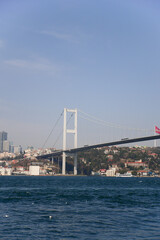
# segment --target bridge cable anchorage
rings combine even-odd
[[[64,112],[64,110],[63,110],[56,122],[53,127],[51,131],[45,141],[43,145],[42,146],[43,149],[44,147],[45,146],[47,142],[54,130],[61,118]]]
[[[62,135],[63,133],[63,128],[56,140],[54,144],[53,145],[53,149],[57,143]],[[67,122],[67,126],[69,122],[73,115],[73,112]]]
[[[114,128],[118,128],[128,130],[140,131],[147,132],[153,132],[153,130],[149,129],[141,129],[128,127],[113,123],[108,122],[95,117],[82,111],[78,109],[79,112],[87,116],[88,117],[86,117],[79,115],[80,118],[87,120],[91,122],[99,124],[105,126]]]

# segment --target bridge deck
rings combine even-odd
[[[124,139],[117,141],[105,143],[93,145],[81,147],[79,148],[69,149],[64,151],[62,150],[54,152],[49,154],[37,156],[37,159],[46,158],[50,158],[56,156],[54,157],[59,156],[61,156],[63,152],[70,153],[70,154],[82,151],[86,151],[94,148],[99,148],[107,146],[112,146],[125,144],[130,143],[140,142],[154,140],[160,139],[160,135],[153,135],[155,136],[150,136],[137,138],[131,139]]]

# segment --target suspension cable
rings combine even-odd
[[[133,128],[127,127],[120,125],[104,121],[104,120],[99,119],[95,117],[80,110],[78,110],[79,112],[87,116],[88,117],[84,117],[79,115],[80,117],[84,119],[92,122],[97,123],[104,126],[115,128],[119,128],[129,130],[141,131],[150,132],[153,130],[149,129],[143,129]]]
[[[62,112],[54,125],[51,131],[45,141],[42,147],[43,149],[46,144],[52,133],[60,120],[62,116],[64,111],[62,111]]]

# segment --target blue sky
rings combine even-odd
[[[15,144],[22,144],[25,148],[28,144],[37,147],[41,147],[64,107],[80,109],[89,114],[105,121],[133,128],[153,129],[155,124],[160,127],[160,115],[159,108],[160,96],[159,92],[160,84],[160,2],[151,0],[86,0],[33,0],[0,0],[0,84],[1,88],[0,101],[0,129],[8,132],[10,140],[13,140]],[[104,141],[109,139],[108,133],[91,123],[80,119],[78,123],[79,129],[79,145],[95,143],[100,140]],[[62,125],[62,121],[57,130],[49,140],[48,146],[52,146]],[[121,134],[117,132],[117,138]]]

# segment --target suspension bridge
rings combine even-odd
[[[62,134],[63,133],[63,146],[62,150],[56,150],[51,153],[37,156],[37,159],[44,159],[48,158],[53,160],[53,158],[57,157],[61,157],[62,159],[62,175],[66,175],[66,160],[67,156],[73,156],[74,160],[74,175],[77,175],[77,153],[81,151],[86,151],[95,148],[100,148],[108,146],[115,146],[125,144],[135,143],[149,141],[154,140],[154,144],[156,147],[156,139],[160,139],[160,135],[150,134],[146,136],[143,136],[131,138],[123,138],[120,140],[110,141],[97,144],[87,145],[81,146],[83,147],[78,147],[77,142],[77,113],[77,109],[70,109],[64,108],[64,110],[60,115],[60,116],[52,129],[43,145],[43,147],[45,146],[49,138],[53,132],[57,125],[61,117],[64,116],[63,121],[63,132],[62,131],[56,140],[56,144]],[[83,117],[85,116],[81,117],[86,120],[89,120],[95,123],[99,122],[102,125],[109,127],[122,129],[141,132],[145,132],[146,135],[148,131],[149,132],[153,132],[153,130],[143,129],[132,128],[126,127],[116,124],[110,123],[103,121],[81,111],[79,111],[87,116]],[[71,133],[74,137],[74,147],[72,148],[68,148],[67,150],[67,135]],[[72,128],[68,128],[68,124],[70,120],[74,115],[74,122]],[[69,119],[67,121],[67,116],[69,113],[71,114]]]

